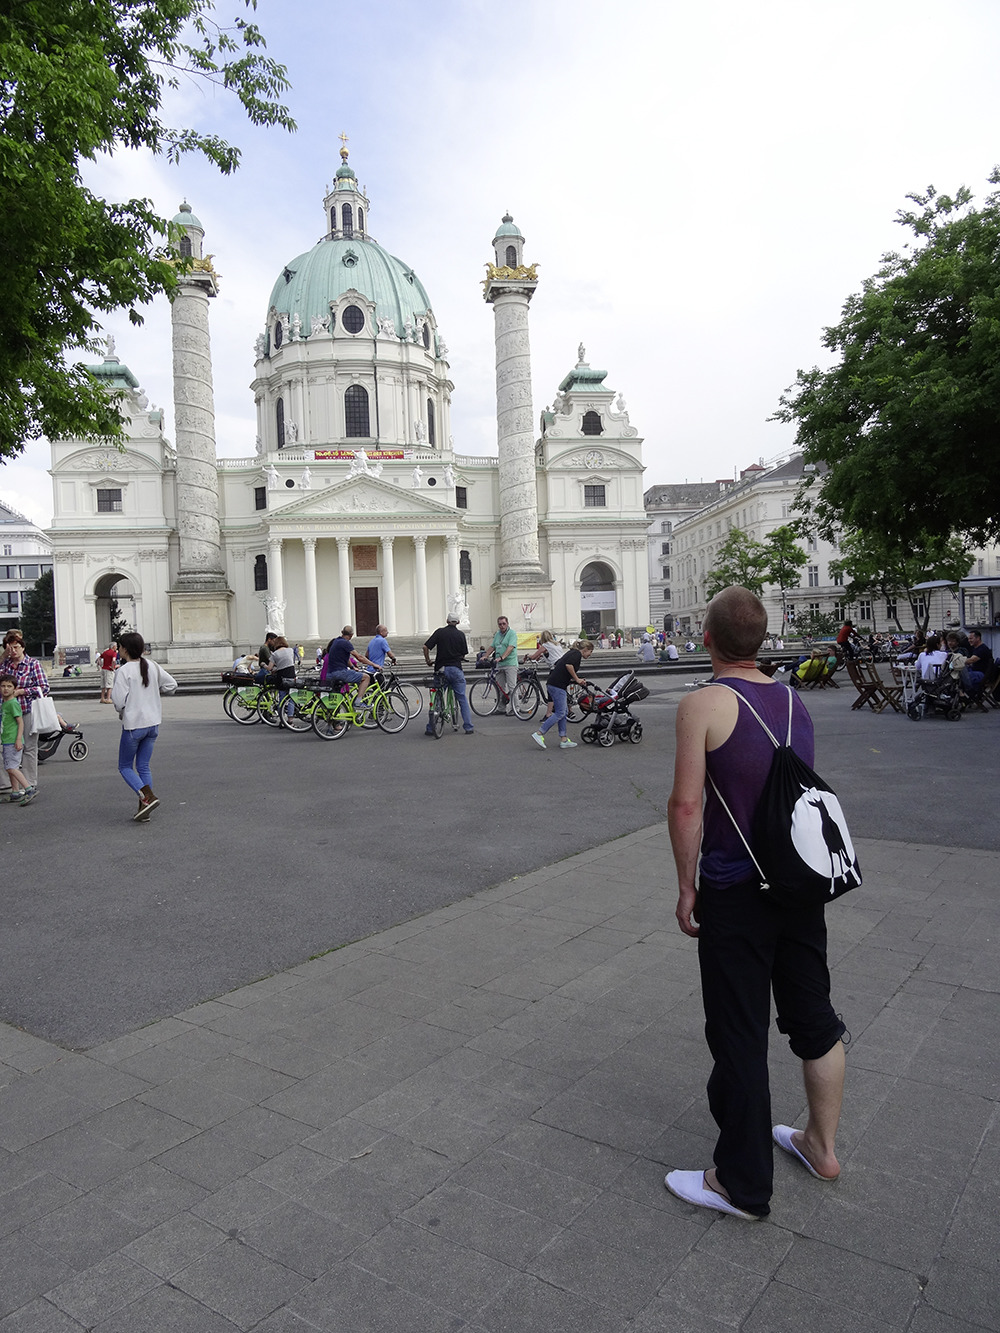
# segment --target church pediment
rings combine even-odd
[[[140,471],[150,472],[159,471],[157,463],[145,454],[134,450],[120,451],[112,446],[97,446],[91,445],[59,460],[53,467],[53,472],[67,471],[106,475]]]
[[[453,507],[429,498],[425,492],[391,484],[376,477],[360,476],[302,495],[290,503],[270,511],[269,518],[271,525],[282,521],[356,514],[383,515],[395,518],[404,517],[441,519],[445,517],[454,520]],[[271,492],[269,497],[273,503],[276,492]]]
[[[589,471],[620,470],[625,469],[634,470],[642,466],[636,458],[618,449],[593,445],[594,446],[579,446],[567,452],[550,456],[548,467]]]

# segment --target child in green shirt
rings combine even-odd
[[[15,695],[16,682],[13,677],[5,676],[0,679],[0,745],[2,749],[3,764],[11,783],[11,801],[18,798],[21,805],[28,804],[34,797],[34,791],[21,772],[24,721],[20,704]]]

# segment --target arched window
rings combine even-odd
[[[603,433],[603,427],[600,415],[598,412],[591,410],[584,414],[582,422],[582,434],[589,436],[598,436]]]
[[[264,591],[268,589],[268,580],[267,559],[265,555],[261,554],[255,557],[254,568],[254,591]]]
[[[472,569],[471,556],[469,550],[460,550],[460,584],[464,586],[468,586],[472,584]]]
[[[277,439],[277,444],[279,449],[284,447],[285,443],[285,425],[284,404],[282,398],[278,398],[275,407],[275,412]]]
[[[193,248],[191,238],[185,234],[180,241],[180,255],[183,257],[191,257],[193,253]]]
[[[508,245],[506,248],[506,265],[513,268],[517,266],[517,253],[515,245]]]
[[[353,224],[353,211],[350,205],[345,203],[342,207],[341,213],[342,221],[342,233],[345,238],[352,238],[354,233]]]
[[[281,320],[277,320],[274,327],[274,332],[273,339],[275,348],[277,349],[281,347],[283,339],[283,325]]]
[[[344,397],[345,415],[345,435],[349,438],[364,438],[370,436],[369,419],[369,400],[367,391],[362,385],[351,385],[346,389]]]
[[[331,234],[336,232],[337,228],[337,223],[336,208],[332,207],[330,211],[330,226]]]
[[[426,403],[427,415],[428,443],[430,447],[436,447],[436,431],[435,412],[433,400],[428,398]]]
[[[422,326],[422,340],[425,349],[429,350],[430,346],[430,330],[429,325],[425,320]]]
[[[358,209],[357,220],[358,230],[362,235],[364,232],[364,213],[363,209],[359,207]]]

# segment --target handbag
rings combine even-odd
[[[40,735],[60,730],[56,707],[50,696],[44,695],[32,701],[29,717],[29,730],[31,734]]]

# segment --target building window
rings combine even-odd
[[[898,614],[897,603],[895,600],[886,600],[886,614],[887,618],[896,620]]]
[[[267,556],[260,554],[255,557],[254,568],[254,591],[266,591],[268,588]]]
[[[978,558],[976,563],[977,567],[976,571],[977,575],[981,576],[985,574],[984,559]]]
[[[818,565],[809,565],[807,568],[807,579],[809,587],[819,587],[819,569]]]
[[[869,600],[861,600],[859,603],[859,615],[862,621],[870,621],[872,618],[872,602]]]
[[[190,236],[185,235],[180,239],[179,252],[182,257],[191,257],[193,253],[193,248]]]
[[[16,591],[0,593],[0,612],[15,612],[19,611],[18,594]]]
[[[426,404],[427,416],[428,442],[430,447],[435,447],[436,443],[436,429],[434,405],[432,400],[429,397]]]
[[[353,212],[350,204],[345,203],[342,207],[341,215],[342,219],[342,230],[344,238],[353,238],[354,231],[353,226]]]
[[[39,564],[33,564],[29,565],[20,565],[20,579],[35,581],[40,577],[41,570]]]
[[[816,535],[808,536],[807,543],[807,550],[812,553],[817,552],[818,550],[818,541]]]
[[[794,603],[789,602],[786,606],[785,615],[786,620],[789,624],[794,623],[795,619],[796,611]]]
[[[833,617],[837,620],[841,621],[846,619],[847,611],[847,603],[842,601],[835,601],[833,604]]]
[[[916,603],[916,615],[918,620],[924,620],[927,616],[927,607],[925,599],[921,596]]]
[[[364,438],[370,436],[369,419],[369,397],[366,389],[360,385],[350,385],[344,394],[345,418],[345,433],[347,438]]]
[[[464,586],[468,586],[472,584],[472,572],[471,555],[468,550],[460,550],[460,584]]]
[[[337,224],[336,209],[334,206],[330,211],[330,226],[331,234],[337,231]]]
[[[671,568],[668,566],[662,566],[662,579],[669,581],[671,578]]]
[[[820,613],[820,602],[810,602],[808,605],[808,609],[810,616],[818,616]]]
[[[662,521],[660,527],[661,533],[668,534],[672,532],[672,521]]]
[[[11,544],[3,544],[3,552],[4,556],[11,556],[13,553]]]
[[[422,326],[422,340],[425,350],[429,350],[430,346],[430,330],[429,325],[425,320]]]
[[[365,325],[365,317],[363,311],[353,304],[346,307],[342,313],[342,322],[345,329],[352,334],[356,334],[362,331]]]
[[[285,444],[285,430],[284,407],[283,399],[279,397],[276,402],[275,413],[277,441],[277,445],[279,449],[283,448]]]
[[[603,427],[600,415],[598,412],[592,410],[585,413],[582,420],[582,434],[589,436],[600,436],[603,432]]]
[[[259,486],[254,488],[254,498],[255,510],[265,510],[267,507],[267,493],[266,486]]]
[[[505,253],[506,265],[512,269],[517,266],[517,253],[515,245],[507,245]]]
[[[662,599],[665,604],[671,602],[671,588],[664,588],[662,591]]]
[[[278,349],[281,347],[283,339],[283,323],[279,320],[275,322],[273,338],[275,348]]]
[[[359,207],[357,214],[357,224],[359,233],[364,233],[364,214],[363,209]]]
[[[661,542],[661,555],[667,555],[671,554],[671,542]]]
[[[467,488],[463,486],[456,486],[455,491],[455,501],[456,507],[468,509]]]
[[[584,485],[584,503],[585,507],[606,507],[606,488],[604,484],[596,485]]]
[[[834,586],[843,586],[843,574],[838,572],[834,574],[832,579]]]
[[[122,489],[97,489],[97,513],[123,512]]]

